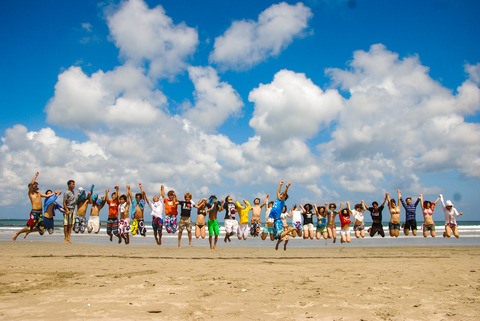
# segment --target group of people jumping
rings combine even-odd
[[[130,244],[130,234],[145,237],[147,232],[144,220],[144,210],[146,205],[151,209],[152,227],[156,243],[161,246],[163,229],[168,233],[178,233],[178,247],[181,247],[182,231],[187,230],[189,245],[192,246],[192,230],[195,226],[195,238],[205,238],[208,227],[210,248],[216,250],[220,231],[217,216],[219,212],[225,211],[224,223],[225,233],[224,242],[231,242],[231,237],[236,234],[239,240],[246,240],[248,235],[276,241],[276,250],[283,241],[285,251],[290,237],[303,237],[303,239],[331,239],[336,243],[337,233],[336,216],[340,221],[340,235],[342,243],[350,243],[352,228],[356,238],[365,238],[365,212],[369,211],[373,222],[367,233],[372,237],[377,234],[385,237],[382,222],[382,214],[386,202],[391,215],[388,229],[391,237],[399,237],[401,227],[406,235],[417,235],[416,209],[420,202],[424,219],[422,227],[424,237],[436,235],[433,215],[436,205],[440,200],[445,217],[445,230],[442,237],[459,236],[456,218],[464,214],[457,211],[450,200],[444,201],[443,195],[439,195],[435,202],[424,200],[421,193],[414,203],[411,197],[403,198],[398,189],[398,202],[386,193],[381,206],[375,200],[370,207],[363,200],[352,207],[349,201],[340,203],[338,207],[335,203],[324,203],[324,207],[309,203],[293,205],[288,212],[286,204],[290,183],[280,182],[277,191],[275,201],[269,201],[269,193],[262,202],[258,197],[253,202],[253,206],[246,200],[234,202],[230,195],[220,201],[215,195],[193,202],[191,193],[186,193],[183,200],[179,200],[172,189],[166,193],[162,184],[159,194],[148,197],[140,183],[138,193],[133,194],[130,185],[126,185],[126,193],[121,195],[118,184],[111,194],[108,188],[103,196],[94,192],[94,184],[88,191],[81,187],[75,192],[75,181],[71,180],[67,182],[68,189],[63,196],[63,205],[56,202],[62,191],[47,190],[44,194],[38,191],[37,172],[28,187],[28,195],[33,206],[26,226],[13,235],[13,241],[22,233],[28,234],[37,231],[42,235],[46,232],[52,234],[54,229],[54,217],[57,210],[63,213],[65,243],[71,243],[71,233],[99,233],[101,225],[99,215],[104,205],[108,204],[108,216],[106,230],[111,242],[115,238],[120,243]],[[405,222],[401,225],[400,219],[401,205],[405,212]],[[191,220],[194,207],[197,211],[195,225]],[[261,214],[264,207],[265,217],[262,227]],[[86,217],[88,205],[91,205],[88,221]],[[178,220],[178,207],[180,207],[180,216]]]

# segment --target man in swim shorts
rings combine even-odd
[[[97,194],[91,195],[90,195],[89,199],[89,203],[92,204],[90,214],[87,225],[87,229],[88,233],[91,233],[92,231],[96,234],[98,234],[100,230],[100,224],[99,213],[100,211],[104,206],[108,197],[109,189],[106,189],[105,196],[104,198],[99,197]],[[112,198],[114,198],[116,193],[112,193]]]
[[[32,207],[30,214],[30,220],[26,223],[27,227],[23,228],[19,231],[14,234],[12,238],[15,241],[18,236],[22,233],[37,231],[43,236],[44,231],[43,218],[42,197],[50,197],[53,193],[48,195],[39,192],[38,184],[36,180],[39,175],[38,171],[28,186],[28,194]]]
[[[254,205],[252,208],[252,217],[250,231],[250,235],[257,237],[259,236],[261,227],[261,212],[263,207],[266,206],[268,197],[266,197],[264,202],[260,205],[260,198],[256,198],[254,201]]]
[[[80,186],[77,197],[77,210],[75,214],[75,218],[74,222],[73,231],[78,234],[79,232],[83,234],[87,226],[86,213],[89,202],[90,195],[93,193],[94,186],[92,185],[91,189],[88,193]]]

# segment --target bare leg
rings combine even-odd
[[[217,251],[217,247],[216,249],[218,239],[218,235],[215,235],[214,244],[214,250]]]
[[[459,234],[457,226],[455,225],[452,229],[453,233],[456,238],[459,238]]]
[[[192,235],[191,231],[186,231],[188,232],[189,244],[189,245],[193,247],[192,239]]]
[[[284,251],[286,251],[287,245],[289,241],[290,240],[286,239],[284,245]]]
[[[280,244],[283,240],[281,237],[280,240],[279,238],[276,244],[275,249],[276,250],[278,250],[278,248]]]
[[[184,231],[180,230],[178,232],[178,247],[181,248],[181,239],[183,232]]]
[[[26,233],[24,232],[29,231],[29,228],[27,227],[25,228],[24,228],[17,232],[12,236],[13,241],[15,241],[17,238],[21,233]]]

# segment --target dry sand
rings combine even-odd
[[[1,251],[0,280],[1,284],[0,319],[15,320],[142,319],[197,320],[281,320],[478,320],[480,313],[480,247],[443,247],[293,248],[276,252],[272,247],[220,247],[218,252],[212,252],[206,247],[188,248],[145,246],[126,246],[37,242],[0,242]]]

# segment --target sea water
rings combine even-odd
[[[363,238],[356,238],[352,230],[351,235],[351,244],[341,244],[339,228],[337,228],[337,241],[334,245],[331,239],[310,240],[297,237],[295,238],[290,237],[288,247],[334,247],[357,246],[366,247],[389,246],[459,246],[480,245],[480,221],[458,221],[459,239],[453,238],[443,238],[444,227],[443,222],[436,222],[436,238],[430,236],[423,238],[422,222],[418,222],[418,230],[416,238],[411,234],[406,237],[401,229],[399,238],[389,237],[388,222],[384,224],[385,238],[378,235],[370,237],[367,232],[370,223],[366,224],[365,231],[367,235]],[[106,221],[102,221],[99,234],[90,233],[78,234],[72,232],[72,242],[99,244],[118,244],[118,238],[114,237],[113,242],[109,242],[109,237],[106,233]],[[221,222],[218,246],[274,246],[275,242],[270,241],[269,237],[264,241],[259,237],[248,236],[247,240],[238,240],[237,236],[233,235],[230,242],[224,242],[225,230]],[[54,233],[50,235],[47,231],[43,236],[36,232],[32,233],[25,239],[22,233],[16,241],[36,241],[63,242],[64,238],[63,231],[63,219],[55,224]],[[11,241],[14,233],[25,226],[26,220],[0,219],[0,241]],[[138,235],[130,236],[130,245],[156,245],[153,234],[151,222],[145,221],[147,233],[146,237]],[[163,229],[162,245],[177,245],[178,239],[178,233],[170,234]],[[194,246],[209,246],[208,235],[208,228],[206,228],[206,239],[195,238],[195,227],[192,226],[192,237]],[[188,235],[185,229],[182,235],[182,246],[188,246]]]

